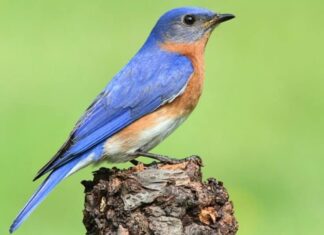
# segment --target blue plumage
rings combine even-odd
[[[94,104],[90,107],[79,121],[71,135],[71,140],[67,142],[72,144],[56,157],[54,161],[43,170],[40,175],[50,171],[75,158],[94,147],[106,140],[114,134],[139,118],[153,111],[170,100],[174,99],[185,86],[193,70],[191,62],[184,56],[177,54],[164,51],[157,46],[159,45],[146,44],[138,53],[112,80],[96,100]],[[162,65],[161,60],[165,62]]]
[[[183,53],[172,50],[168,51],[163,47],[164,43],[182,44],[184,43],[189,45],[203,38],[205,34],[209,35],[212,30],[222,18],[208,9],[192,8],[180,8],[169,11],[160,18],[144,45],[130,61],[110,82],[86,111],[76,125],[69,138],[57,153],[38,173],[34,179],[37,179],[50,171],[50,173],[16,218],[10,228],[10,232],[14,232],[61,180],[83,167],[94,162],[100,161],[105,154],[104,147],[105,143],[116,134],[143,117],[153,112],[165,104],[169,103],[182,94],[187,86],[191,76],[195,71],[191,60]],[[162,136],[164,130],[160,129]],[[177,125],[168,124],[173,127]],[[171,130],[166,128],[166,132]]]
[[[79,158],[71,161],[59,168],[53,171],[44,181],[39,187],[20,212],[14,221],[10,228],[10,233],[14,232],[28,217],[33,211],[45,198],[54,188],[58,183],[62,181],[77,164],[88,156],[87,152]]]
[[[157,44],[149,43],[144,46],[123,69],[117,74],[89,108],[77,124],[65,146],[63,146],[64,151],[61,151],[38,174],[37,178],[48,172],[53,171],[47,178],[17,217],[11,227],[10,231],[13,232],[29,215],[54,187],[68,174],[71,169],[89,155],[96,146],[102,147],[103,142],[114,134],[139,118],[153,111],[165,103],[175,98],[187,83],[189,78],[193,71],[191,62],[184,56],[177,54],[164,51]],[[101,156],[97,156],[98,161]]]

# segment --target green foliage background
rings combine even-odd
[[[206,50],[206,81],[204,93],[198,107],[186,123],[154,151],[181,157],[193,154],[202,155],[205,164],[204,177],[214,177],[225,182],[235,206],[241,235],[323,234],[324,200],[324,155],[323,137],[324,125],[324,62],[323,1],[317,0],[306,1],[280,0],[264,1],[208,0],[159,0],[124,0],[112,1],[60,0],[36,1],[0,0],[0,173],[1,184],[0,205],[0,234],[7,234],[10,223],[40,182],[34,183],[30,181],[38,169],[56,152],[83,111],[111,78],[136,52],[142,44],[159,16],[170,8],[186,5],[195,5],[238,15],[236,19],[216,29]],[[79,182],[83,179],[90,179],[94,167],[89,167],[64,181],[35,212],[16,233],[30,235],[85,234],[82,223],[83,189]],[[130,166],[125,164],[118,167]]]

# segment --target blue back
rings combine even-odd
[[[193,68],[190,60],[186,57],[182,55],[161,49],[155,38],[154,34],[151,35],[143,47],[130,61],[110,82],[89,108],[78,122],[69,139],[54,158],[40,170],[36,178],[64,164],[106,140],[110,137],[136,120],[145,115],[152,112],[167,102],[173,100],[184,88],[193,72]]]

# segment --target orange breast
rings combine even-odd
[[[204,54],[205,46],[210,35],[206,35],[205,37],[198,41],[194,43],[186,44],[188,43],[165,43],[161,45],[163,49],[181,54],[187,56],[191,61],[194,69],[193,73],[183,94],[175,99],[173,102],[160,108],[162,109],[166,108],[171,110],[175,113],[181,112],[182,114],[187,115],[195,108],[202,92],[204,80]]]
[[[186,88],[182,95],[181,95],[171,102],[164,105],[154,112],[147,115],[132,123],[129,127],[125,128],[129,130],[141,125],[145,126],[153,122],[159,117],[163,116],[178,117],[188,115],[193,111],[197,104],[202,92],[204,80],[204,50],[208,39],[208,35],[201,40],[191,44],[169,43],[165,43],[161,45],[162,48],[168,51],[179,53],[186,56],[191,60],[194,70],[194,71],[190,78]]]
[[[162,139],[156,140],[152,137],[151,142],[155,142],[149,147],[153,147],[169,134],[179,125],[180,125],[193,110],[196,106],[202,92],[204,79],[204,49],[208,39],[208,34],[204,39],[192,44],[178,44],[164,43],[161,47],[166,50],[179,53],[186,56],[191,60],[194,70],[193,74],[191,76],[184,92],[173,101],[162,106],[152,113],[146,115],[131,124],[116,134],[107,141],[105,145],[105,149],[108,155],[112,157],[116,154],[121,153],[130,153],[138,149],[147,144],[141,136],[143,132],[152,130],[165,120],[173,120],[172,122],[177,123],[173,126],[167,128],[169,133],[165,133],[161,128],[160,133],[154,138],[159,138],[160,135]],[[120,161],[120,155],[115,161]]]

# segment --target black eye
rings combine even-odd
[[[185,17],[184,15],[183,22],[188,25],[193,25],[194,24],[196,20],[194,16],[192,15],[186,15]]]

